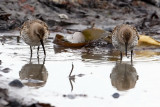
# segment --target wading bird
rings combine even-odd
[[[32,57],[32,46],[38,46],[37,51],[37,57],[39,53],[39,48],[41,44],[44,52],[44,55],[46,55],[44,44],[44,43],[48,37],[50,33],[49,32],[48,27],[46,23],[40,20],[36,19],[34,20],[29,20],[25,22],[24,23],[21,28],[20,30],[20,34],[25,43],[29,45],[30,47],[31,55]]]
[[[122,61],[122,54],[124,51],[127,57],[127,51],[131,51],[131,62],[132,60],[133,50],[136,45],[138,44],[139,36],[137,31],[135,27],[125,24],[121,24],[123,25],[116,26],[113,31],[111,35],[112,39],[112,43],[115,48],[120,51],[120,56]]]

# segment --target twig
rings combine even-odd
[[[72,81],[74,81],[75,77],[75,75],[72,76],[72,74],[74,67],[73,63],[72,61],[72,66],[71,71],[69,75],[69,80],[71,87],[71,91],[73,91],[73,86]]]
[[[74,66],[72,62],[72,67],[71,71],[69,75],[70,78],[72,73],[72,72],[74,68]]]

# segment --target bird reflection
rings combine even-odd
[[[38,60],[38,64],[32,64],[31,59],[30,62],[31,63],[27,64],[24,65],[19,73],[20,79],[24,81],[24,84],[28,86],[37,88],[42,87],[44,86],[46,82],[48,77],[48,73],[46,68],[44,64],[45,62],[45,57],[43,60],[43,64],[39,64],[39,57]]]
[[[116,90],[123,91],[128,90],[135,87],[136,81],[138,80],[138,76],[136,70],[132,65],[133,64],[121,63],[116,63],[116,66],[112,69],[112,73],[110,75],[112,86],[116,87],[118,89]]]

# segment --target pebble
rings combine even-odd
[[[10,71],[10,68],[4,68],[2,71],[2,72],[7,73]]]
[[[12,81],[8,84],[13,87],[22,88],[24,86],[21,81],[20,81],[17,79],[16,79]]]
[[[111,96],[114,98],[119,98],[120,94],[119,93],[115,93]]]
[[[22,107],[22,106],[18,101],[14,100],[12,102],[11,100],[9,104],[10,106],[11,107]],[[26,105],[26,107],[27,107],[27,106]]]
[[[66,97],[70,99],[75,99],[77,97],[74,95],[68,94],[70,95],[63,95],[63,97]]]

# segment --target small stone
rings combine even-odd
[[[13,87],[22,88],[24,86],[21,81],[20,81],[17,79],[16,79],[12,81],[8,84]]]
[[[73,95],[69,94],[67,95],[63,95],[63,97],[66,97],[70,99],[75,99],[76,97],[76,95]]]
[[[14,100],[12,101],[10,101],[9,104],[10,107],[22,107],[20,103],[18,101]]]
[[[81,77],[85,76],[83,75],[85,74],[79,74],[76,76]]]
[[[58,14],[59,18],[64,19],[69,19],[69,17],[65,14],[59,14],[59,16]]]
[[[37,103],[33,104],[30,106],[26,106],[29,107],[56,107],[54,106],[49,105],[51,104],[43,103]]]
[[[115,93],[111,96],[114,98],[119,98],[120,94],[119,93]]]
[[[70,99],[75,99],[77,97],[74,95],[68,95],[66,96]]]
[[[2,72],[7,73],[10,71],[10,68],[4,68],[2,71]]]

